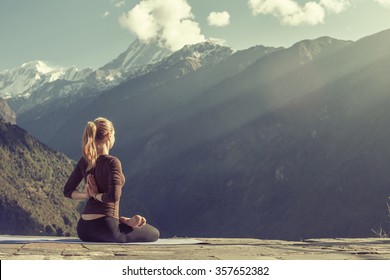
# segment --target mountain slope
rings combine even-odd
[[[14,124],[16,123],[16,116],[15,114],[8,105],[7,101],[0,97],[0,119],[2,119],[6,122],[8,122]]]
[[[124,77],[137,71],[139,71],[148,65],[153,64],[157,62],[170,55],[171,51],[167,48],[161,47],[156,44],[152,43],[149,44],[143,43],[136,39],[129,47],[126,51],[122,53],[116,58],[102,67],[101,66],[100,70],[105,71],[117,71],[127,74],[122,76]]]
[[[231,79],[227,80],[207,91],[195,103],[191,103],[184,109],[190,113],[177,124],[169,124],[152,137],[139,140],[138,152],[125,147],[117,153],[125,155],[131,154],[138,159],[131,162],[131,179],[134,191],[144,202],[147,208],[152,208],[155,220],[162,221],[162,227],[168,234],[203,236],[232,236],[291,239],[313,237],[370,236],[371,230],[379,225],[386,214],[386,201],[388,194],[390,159],[388,145],[390,138],[387,127],[390,120],[387,108],[390,101],[390,84],[386,76],[390,69],[390,30],[354,43],[341,43],[302,58],[300,49],[315,46],[320,42],[305,42],[263,58],[251,67]],[[375,54],[369,53],[368,45],[379,50]],[[183,214],[169,215],[174,212]]]
[[[355,42],[334,41],[329,38],[301,42],[288,49],[275,52],[261,58],[242,72],[200,93],[194,98],[170,108],[170,118],[153,117],[148,123],[142,114],[127,118],[127,124],[118,128],[118,139],[122,139],[115,152],[122,157],[128,179],[131,183],[131,194],[140,198],[165,235],[230,236],[293,239],[312,237],[344,237],[371,236],[371,230],[379,225],[386,212],[389,180],[387,175],[390,162],[386,143],[390,140],[387,128],[390,116],[386,109],[390,100],[389,83],[385,75],[390,69],[390,30]],[[157,103],[153,109],[160,107],[161,101],[156,100],[159,90],[149,97]],[[105,111],[122,125],[118,113]],[[133,120],[142,118],[145,127]],[[367,46],[378,50],[374,55]],[[143,105],[133,99],[134,103],[144,109]]]
[[[62,193],[62,187],[73,168],[73,163],[62,154],[55,152],[39,142],[17,126],[0,120],[0,233],[5,234],[56,235],[75,235],[78,216],[77,203],[65,198]]]

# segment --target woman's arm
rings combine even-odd
[[[89,199],[90,195],[89,195],[88,191],[84,192],[80,192],[77,188],[82,180],[83,179],[82,168],[85,168],[85,163],[82,158],[81,158],[75,167],[72,173],[65,184],[63,191],[64,196],[68,197],[69,198],[81,200],[82,199]]]
[[[108,181],[108,188],[107,192],[103,193],[99,193],[96,182],[93,176],[89,175],[87,178],[87,191],[91,197],[98,201],[106,203],[111,202],[116,202],[120,200],[123,184],[124,186],[124,178],[120,161],[116,157],[110,161],[109,166],[110,171]]]
[[[76,190],[72,192],[71,197],[73,199],[78,200],[89,199],[91,197],[87,191],[85,192],[81,192],[77,190]]]
[[[125,182],[124,181],[124,176],[122,170],[121,162],[117,158],[113,158],[110,162],[109,165],[110,171],[108,180],[109,184],[108,191],[100,196],[102,202],[118,202],[120,199],[122,192],[122,188]]]

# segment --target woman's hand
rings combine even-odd
[[[146,219],[143,217],[139,215],[135,215],[131,218],[124,217],[120,217],[120,222],[127,225],[131,227],[137,227],[139,228],[145,225],[146,223]]]
[[[146,223],[146,219],[143,217],[139,215],[136,215],[132,218],[134,218],[138,221],[138,225],[135,227],[141,227],[145,225]]]
[[[99,193],[96,182],[93,175],[89,174],[87,177],[87,181],[86,190],[90,197],[94,197]]]

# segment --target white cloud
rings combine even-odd
[[[248,4],[254,15],[263,14],[270,14],[280,19],[283,24],[296,26],[304,24],[311,25],[315,25],[323,23],[327,13],[339,13],[345,10],[351,5],[350,0],[328,0],[310,1],[306,2],[303,6],[293,0],[248,0]],[[385,0],[376,0],[379,1],[387,1]]]
[[[386,8],[390,8],[390,0],[373,0]]]
[[[136,34],[140,40],[147,42],[155,40],[164,45],[172,50],[177,50],[188,44],[194,44],[206,40],[202,34],[198,23],[194,21],[194,17],[191,11],[191,7],[186,0],[142,0],[135,7],[119,18],[120,25]]]
[[[349,7],[351,6],[351,4],[349,0],[321,0],[320,3],[327,11],[335,13],[340,13],[345,10]]]
[[[125,5],[125,1],[122,1],[115,3],[115,7],[119,8],[120,7],[124,6]]]
[[[225,12],[214,12],[210,13],[207,19],[209,25],[222,27],[223,26],[229,25],[230,21],[230,15],[228,12],[224,11]]]
[[[315,2],[310,2],[306,3],[302,8],[299,4],[292,0],[249,0],[248,3],[254,15],[263,14],[271,14],[279,18],[280,18],[281,22],[288,25],[297,25],[304,24],[315,25],[321,23],[323,23],[325,15],[324,7]]]
[[[101,16],[104,18],[108,17],[110,14],[107,10],[106,12],[104,12]]]

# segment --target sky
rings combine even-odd
[[[40,59],[52,66],[70,67],[75,66],[81,69],[88,67],[97,69],[115,58],[126,49],[137,38],[145,42],[156,42],[176,51],[186,44],[192,44],[208,39],[217,39],[236,50],[245,49],[257,45],[288,47],[304,39],[313,39],[323,36],[330,36],[338,39],[355,40],[390,28],[390,0],[201,0],[25,0],[0,0],[0,71],[15,68],[26,62]]]

